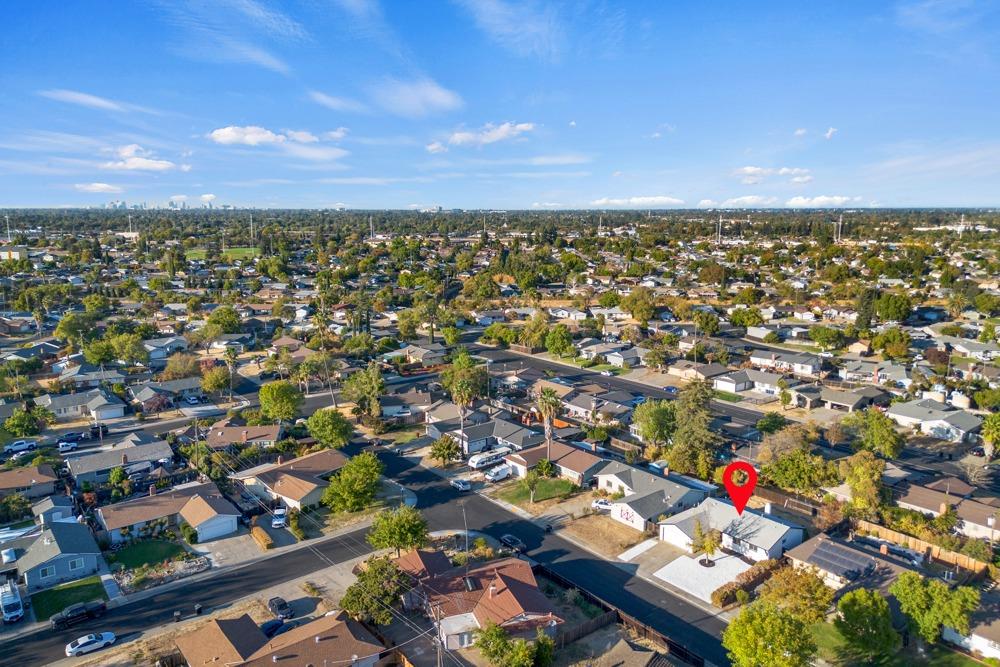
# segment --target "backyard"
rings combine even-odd
[[[120,564],[127,569],[134,569],[146,565],[157,564],[167,560],[171,560],[185,552],[184,548],[175,542],[160,540],[143,540],[134,542],[118,551],[107,554],[107,562],[112,565],[116,563]]]
[[[31,604],[33,608],[36,620],[43,621],[73,604],[95,600],[108,600],[107,594],[99,576],[95,576],[68,583],[37,593],[31,597]]]
[[[859,659],[850,655],[846,642],[837,629],[832,623],[822,622],[813,626],[812,632],[818,648],[818,657],[831,664],[843,667],[857,667],[874,664],[884,667],[960,667],[976,667],[983,664],[962,654],[937,645],[928,646],[925,653],[921,655],[915,649],[914,642],[909,646],[878,662],[872,662],[866,659]]]
[[[236,247],[232,248],[227,248],[221,255],[235,259],[244,259],[254,257],[259,254],[257,248],[249,247]],[[205,258],[207,251],[203,248],[192,248],[185,252],[186,259],[191,260],[201,260]]]

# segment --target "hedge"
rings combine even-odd
[[[254,525],[251,529],[251,536],[261,549],[268,550],[274,547],[273,541],[270,536],[262,527]]]
[[[725,608],[737,602],[737,591],[743,590],[748,594],[754,590],[768,579],[781,565],[780,561],[771,559],[758,562],[736,577],[734,581],[722,585],[711,594],[712,604],[720,608]]]
[[[187,542],[192,545],[197,544],[198,540],[198,535],[196,530],[191,526],[185,522],[180,523],[180,530],[182,535]]]
[[[289,531],[295,536],[298,541],[302,541],[306,539],[306,535],[304,531],[300,526],[299,521],[299,511],[294,509],[288,512],[288,519]]]

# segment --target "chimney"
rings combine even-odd
[[[314,640],[316,644],[320,643],[321,639],[319,635],[316,635],[314,639]]]
[[[156,488],[155,484],[150,484],[148,490],[149,496],[155,496],[156,494]]]
[[[127,454],[123,453],[121,457],[122,466],[127,465],[128,461]]]
[[[243,430],[242,433],[242,442],[246,443],[248,438],[248,430]]]

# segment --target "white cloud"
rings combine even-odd
[[[371,89],[372,98],[384,110],[399,116],[417,118],[440,112],[455,110],[463,106],[463,100],[458,94],[443,87],[431,79],[425,78],[407,81],[391,78],[387,78]]]
[[[271,10],[255,0],[230,0],[220,3],[236,10],[258,28],[268,34],[294,38],[302,38],[307,36],[305,29],[298,23],[289,17],[279,12]]]
[[[188,164],[181,164],[179,167],[180,171],[185,172],[190,172],[192,168],[192,165]]]
[[[700,208],[712,208],[717,206],[717,202],[713,200],[709,199],[703,199],[698,202],[697,207]]]
[[[569,120],[569,126],[572,127],[576,127],[577,125],[576,121],[575,120],[571,120],[570,122]]]
[[[829,140],[830,138],[831,140],[834,135],[838,130],[836,129],[838,128],[831,127],[829,127],[827,131],[824,134],[825,139]]]
[[[522,56],[533,55],[550,59],[557,58],[562,50],[565,39],[563,29],[556,15],[555,8],[551,6],[542,9],[533,3],[523,2],[509,2],[502,0],[458,0],[472,15],[477,26],[500,45]]]
[[[565,208],[565,204],[554,202],[535,202],[530,206],[537,209],[560,209]]]
[[[115,151],[120,159],[102,164],[100,168],[112,170],[157,171],[167,171],[177,167],[176,163],[151,157],[152,153],[144,149],[137,144],[130,144],[120,147]]]
[[[801,176],[796,176],[791,179],[791,183],[801,184],[808,183],[813,180],[813,176],[809,175],[799,175]]]
[[[306,131],[285,130],[285,136],[290,140],[301,143],[315,143],[319,141],[318,137],[310,132]]]
[[[608,198],[606,197],[591,201],[589,205],[599,207],[631,207],[642,208],[657,207],[678,206],[684,204],[683,200],[667,196],[659,195],[654,196],[640,196],[625,198]]]
[[[182,194],[174,195],[169,197],[169,201],[178,202],[178,203],[187,201],[189,196]]]
[[[310,90],[308,93],[309,98],[316,103],[327,108],[335,111],[350,112],[362,112],[366,110],[365,105],[355,100],[348,98],[332,96],[320,91]]]
[[[806,128],[798,128],[793,132],[794,136],[799,137],[806,136],[807,132]]]
[[[109,184],[100,182],[95,182],[93,183],[89,183],[75,184],[74,187],[78,192],[95,193],[113,193],[115,194],[123,192],[123,189],[119,186]]]
[[[116,101],[82,92],[63,89],[38,91],[39,95],[50,99],[95,109],[119,112],[125,112],[130,110],[130,106]]]
[[[583,164],[591,162],[591,158],[587,156],[578,154],[556,154],[552,155],[541,155],[532,157],[527,160],[528,164],[542,166],[562,165]]]
[[[722,208],[747,208],[760,207],[772,205],[778,201],[775,197],[756,195],[746,195],[725,200],[718,206]]]
[[[505,122],[499,125],[488,123],[479,130],[470,131],[466,130],[453,132],[447,141],[450,145],[472,145],[481,146],[514,138],[526,132],[532,131],[535,127],[533,123],[521,123]]]
[[[762,182],[766,177],[774,175],[781,176],[806,177],[809,173],[809,169],[794,167],[783,167],[777,168],[754,166],[745,166],[734,170],[733,174],[741,178],[741,182],[745,184],[756,184]]]
[[[349,152],[338,147],[332,146],[305,145],[300,143],[285,143],[282,147],[285,152],[295,157],[315,161],[329,161],[338,159],[349,154]]]
[[[447,152],[448,148],[440,141],[433,141],[435,142],[428,143],[425,147],[426,151],[432,154],[437,154]]]
[[[202,194],[199,198],[202,202],[209,203],[213,201],[217,198],[215,194],[208,193]]]
[[[354,176],[350,177],[334,177],[319,179],[321,183],[337,185],[368,185],[377,186],[388,185],[398,183],[425,182],[430,182],[431,179],[424,177],[381,177]]]
[[[834,196],[820,195],[822,196],[811,197],[797,196],[790,199],[784,204],[788,207],[795,208],[822,208],[843,206],[853,199],[847,196]]]
[[[254,146],[266,144],[278,144],[286,141],[286,137],[259,126],[229,126],[213,130],[208,136],[213,142],[226,145],[232,145],[236,144]]]
[[[323,138],[327,140],[336,141],[343,140],[347,135],[350,130],[346,127],[341,126],[332,131],[328,131],[323,134]]]

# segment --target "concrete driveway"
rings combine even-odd
[[[711,593],[724,584],[735,580],[737,576],[752,567],[737,557],[726,554],[717,554],[711,559],[715,564],[711,567],[704,567],[697,562],[703,557],[681,556],[657,571],[654,576],[674,587],[706,602],[711,602]]]
[[[258,557],[263,553],[251,536],[248,529],[241,525],[239,530],[236,534],[191,546],[191,550],[210,558],[214,567],[223,567],[236,565]]]
[[[196,418],[200,419],[214,417],[224,415],[226,411],[213,404],[210,403],[196,406],[182,405],[180,410],[187,418]]]

